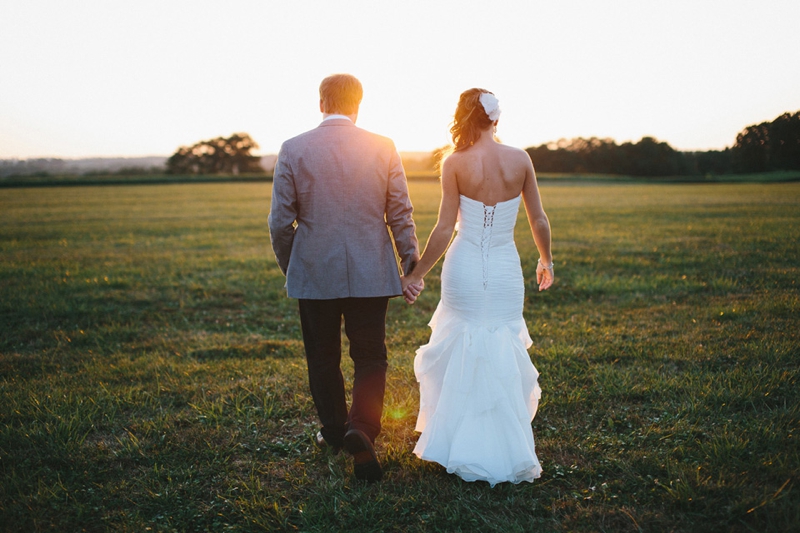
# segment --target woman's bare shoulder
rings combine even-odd
[[[445,162],[449,161],[453,161],[457,162],[464,159],[469,154],[469,150],[461,150],[459,151],[453,151],[448,154],[445,159]]]
[[[442,169],[449,169],[453,170],[458,168],[465,164],[465,151],[459,151],[457,152],[453,152],[444,159],[442,163]]]
[[[524,157],[529,157],[527,152],[525,150],[515,147],[503,144],[498,144],[498,147],[503,151],[505,156]]]
[[[511,162],[516,167],[518,167],[532,170],[532,161],[529,154],[525,150],[518,148],[504,145],[505,150],[503,155],[506,160]]]

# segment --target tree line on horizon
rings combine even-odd
[[[678,176],[696,176],[800,170],[800,112],[785,113],[774,119],[746,127],[738,134],[732,147],[719,150],[681,152],[652,137],[643,137],[640,141],[617,144],[613,139],[592,137],[560,140],[525,149],[539,173],[580,173],[625,175],[643,177]],[[166,162],[165,167],[149,166],[117,169],[114,173],[126,175],[166,173],[178,175],[221,174],[269,174],[271,170],[261,166],[261,157],[250,154],[259,147],[248,133],[236,133],[230,136],[201,141],[191,146],[181,146]],[[62,159],[18,160],[0,160],[0,178],[19,176],[47,176],[79,173]],[[446,147],[437,149],[424,157],[403,157],[403,163],[407,172],[436,173]],[[102,170],[94,167],[91,171],[84,171],[83,175],[100,175]]]
[[[733,146],[720,150],[686,152],[678,151],[665,142],[660,142],[652,137],[644,137],[637,143],[628,142],[618,145],[613,139],[579,138],[544,144],[526,149],[538,172],[615,174],[646,177],[712,175],[767,172],[785,170],[800,170],[800,111],[792,113],[784,113],[772,121],[749,126],[739,133]]]

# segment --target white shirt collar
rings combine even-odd
[[[352,120],[348,116],[341,114],[331,114],[323,118],[323,122],[328,120],[337,119],[346,119],[352,122]]]

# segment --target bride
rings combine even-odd
[[[484,480],[490,483],[531,481],[541,476],[541,467],[536,455],[531,424],[540,396],[538,374],[527,352],[532,343],[523,318],[524,279],[514,239],[514,229],[522,197],[534,241],[540,254],[536,270],[539,291],[549,288],[554,280],[550,243],[550,224],[542,206],[534,169],[526,151],[499,144],[494,137],[500,111],[497,98],[488,90],[473,88],[461,93],[451,130],[455,151],[442,163],[442,197],[436,225],[429,238],[423,255],[412,273],[402,279],[406,301],[413,302],[423,286],[423,278],[445,252],[456,228],[458,232],[447,252],[441,271],[441,300],[430,322],[432,332],[429,343],[418,349],[413,367],[420,386],[420,407],[415,430],[421,433],[413,453],[423,460],[437,462],[466,481]]]

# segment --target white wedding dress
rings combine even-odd
[[[458,217],[458,232],[446,254],[441,275],[441,300],[429,324],[433,331],[429,343],[418,348],[413,369],[420,384],[420,408],[416,428],[421,434],[413,453],[423,460],[437,462],[467,481],[483,480],[490,483],[532,481],[541,476],[541,467],[536,455],[531,422],[536,413],[541,392],[538,383],[538,374],[527,352],[532,342],[522,315],[524,300],[524,282],[518,254],[513,237],[521,197],[490,206],[461,195]]]

